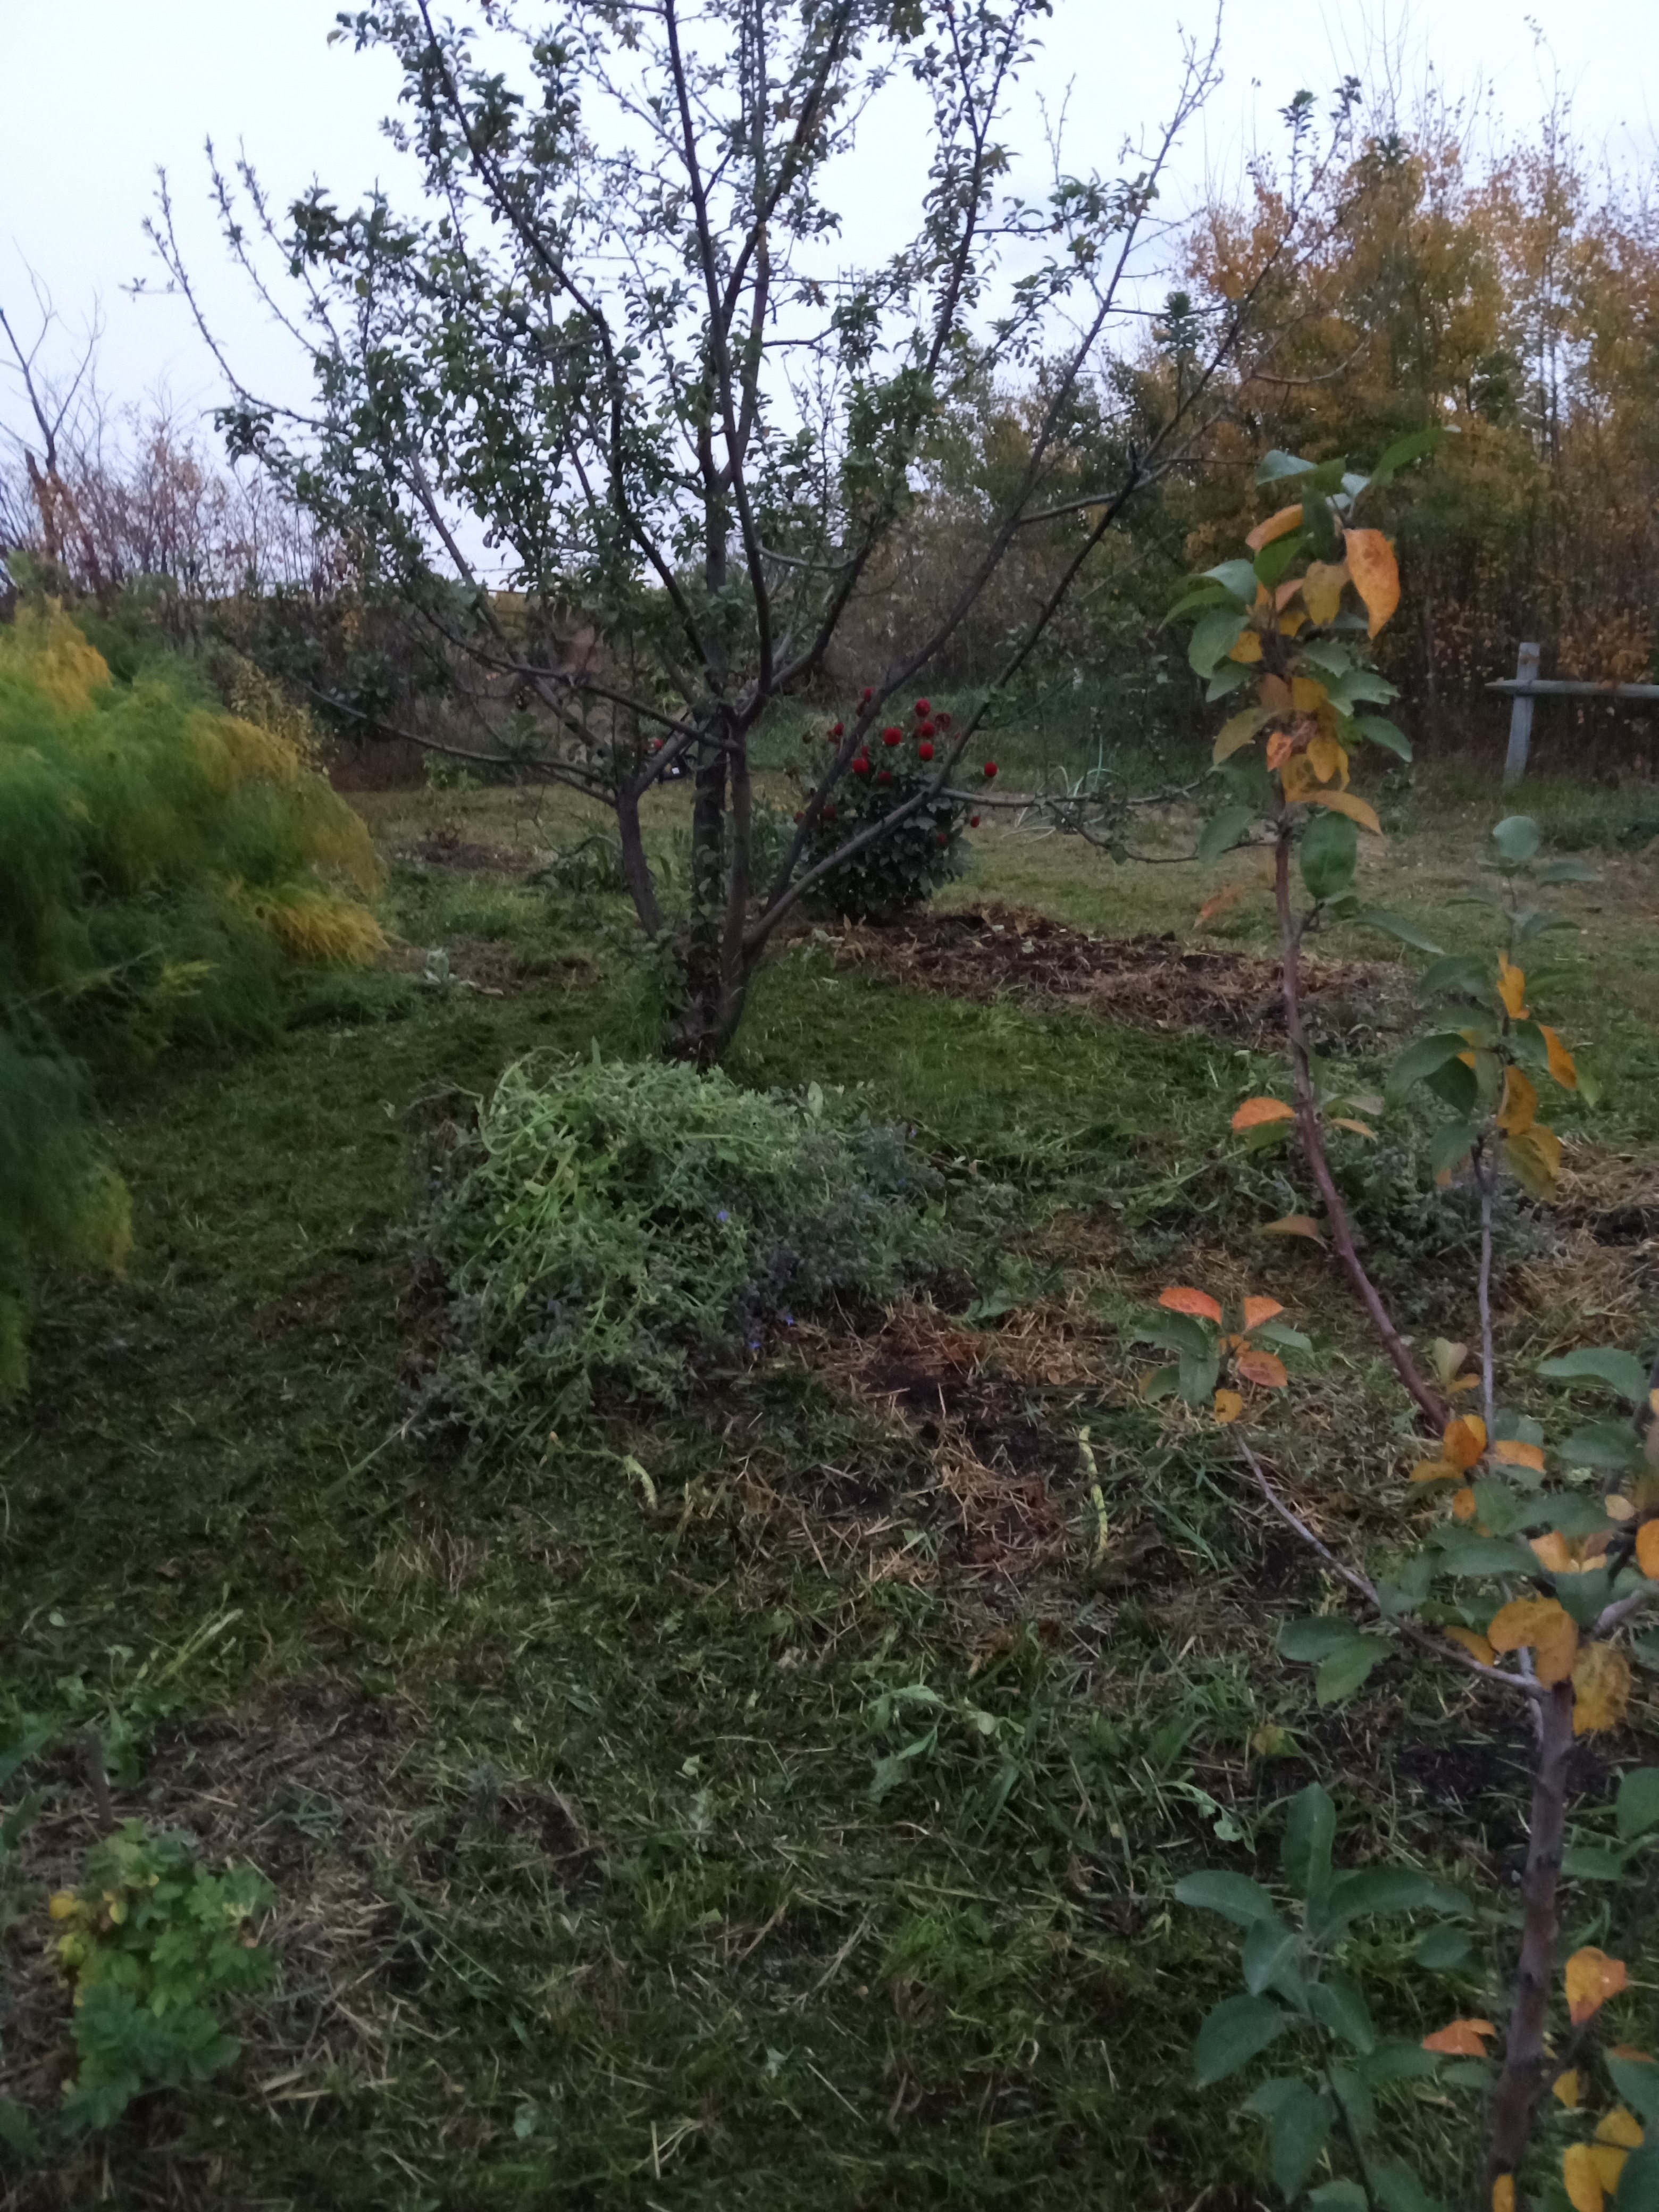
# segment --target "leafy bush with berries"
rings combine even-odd
[[[859,829],[877,825],[921,793],[919,805],[885,835],[853,854],[823,878],[818,895],[822,903],[847,920],[883,921],[922,904],[943,885],[966,872],[967,857],[962,833],[969,808],[961,796],[936,787],[940,738],[950,730],[951,717],[925,699],[915,702],[908,727],[896,722],[873,732],[813,824],[807,845],[807,866],[814,866],[840,849]],[[840,744],[844,726],[837,722],[827,737],[831,747]]]

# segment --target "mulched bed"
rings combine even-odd
[[[908,985],[982,1003],[1011,993],[1038,1006],[1084,1009],[1121,1024],[1169,1031],[1197,1030],[1255,1041],[1283,1030],[1277,962],[1238,951],[1193,948],[1170,932],[1118,939],[1095,936],[1033,912],[988,904],[981,908],[923,913],[883,925],[847,925],[832,937],[837,965],[880,974]],[[1377,1003],[1395,981],[1394,970],[1380,964],[1312,958],[1304,962],[1304,981],[1310,1022],[1346,1028],[1375,1018]]]

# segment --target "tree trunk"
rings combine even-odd
[[[1494,2090],[1488,2182],[1517,2172],[1528,2146],[1546,2075],[1545,2026],[1559,1934],[1559,1887],[1565,1834],[1566,1772],[1572,1748],[1574,1693],[1571,1681],[1554,1686],[1537,1706],[1538,1743],[1528,1860],[1522,1883],[1523,1931],[1517,1980],[1506,2039],[1504,2064]]]

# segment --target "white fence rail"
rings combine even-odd
[[[1541,647],[1534,641],[1520,645],[1515,678],[1496,680],[1486,687],[1491,691],[1512,696],[1513,704],[1504,776],[1506,786],[1518,781],[1526,772],[1532,734],[1534,702],[1537,698],[1572,697],[1659,705],[1659,684],[1638,684],[1538,678]]]

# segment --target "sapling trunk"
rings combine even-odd
[[[1523,1932],[1504,2063],[1493,2095],[1487,2182],[1518,2171],[1529,2143],[1547,2075],[1545,2029],[1559,1932],[1559,1890],[1565,1830],[1567,1770],[1573,1743],[1574,1689],[1570,1680],[1556,1685],[1534,1704],[1537,1746],[1528,1858],[1522,1885]]]
[[[1291,834],[1289,813],[1281,814],[1276,845],[1275,889],[1282,947],[1281,988],[1289,1054],[1297,1098],[1296,1118],[1302,1149],[1325,1206],[1333,1245],[1395,1368],[1415,1402],[1438,1430],[1449,1418],[1444,1402],[1419,1372],[1379,1292],[1359,1259],[1346,1208],[1331,1171],[1324,1146],[1301,1008],[1300,973],[1301,933],[1292,910],[1290,869]]]

